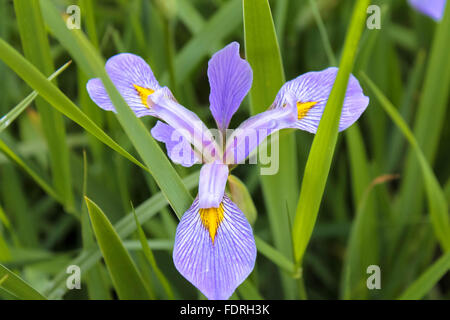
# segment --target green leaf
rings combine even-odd
[[[370,183],[370,170],[366,151],[360,130],[357,124],[353,124],[345,133],[346,140],[349,152],[354,207],[358,208],[355,220],[352,225],[351,234],[348,241],[347,251],[342,274],[342,279],[341,294],[345,299],[349,299],[353,296],[360,298],[366,298],[368,291],[367,287],[360,284],[366,280],[367,275],[364,271],[368,265],[378,264],[377,230],[377,226],[374,194],[366,192],[367,196],[364,196],[363,191],[369,187]],[[317,1],[311,0],[309,2],[321,36],[321,40],[327,56],[330,65],[336,66],[337,62],[316,2]],[[364,59],[372,49],[371,45],[366,45],[358,55],[360,60]],[[371,33],[369,37],[375,37],[378,33]],[[358,59],[355,63],[356,68],[358,68]]]
[[[4,266],[0,263],[0,278],[1,280],[0,287],[18,298],[24,300],[46,300],[46,298],[41,294],[22,279]]]
[[[448,214],[448,208],[444,192],[439,183],[419,144],[414,135],[397,110],[372,81],[363,72],[362,78],[373,92],[383,108],[401,131],[410,144],[419,162],[419,166],[425,183],[425,187],[427,195],[430,215],[435,234],[443,249],[446,251],[450,251],[450,222]]]
[[[70,52],[74,59],[88,76],[95,76],[101,79],[117,111],[117,117],[124,130],[150,171],[155,180],[179,218],[187,209],[192,204],[193,198],[186,189],[177,173],[157,143],[152,137],[149,131],[135,115],[116,88],[107,74],[104,65],[104,61],[92,45],[80,30],[71,30],[67,29],[56,8],[50,1],[41,1],[41,5],[44,9],[44,17],[50,28],[53,33],[64,47]]]
[[[35,99],[38,95],[37,91],[33,91],[23,100],[0,119],[0,133],[11,125],[14,121]],[[52,74],[47,80],[52,80],[64,71],[72,63],[69,61]]]
[[[398,299],[403,300],[418,300],[423,298],[437,283],[450,269],[450,252],[448,252],[441,256],[438,260],[425,270],[425,272],[404,291]]]
[[[85,197],[94,233],[96,237],[107,267],[112,279],[115,288],[120,299],[128,300],[131,299],[150,299],[149,294],[143,284],[143,280],[129,254],[125,248],[119,236],[108,219],[98,206],[89,199]]]
[[[253,70],[253,82],[250,97],[251,112],[254,114],[265,111],[272,103],[277,93],[285,81],[280,52],[277,40],[269,4],[267,0],[243,0],[245,44],[246,57]],[[278,163],[278,172],[273,175],[262,175],[261,179],[265,202],[268,212],[269,222],[274,239],[275,247],[287,257],[292,259],[292,244],[289,233],[291,220],[288,213],[293,211],[298,194],[296,148],[295,137],[289,130],[280,134],[280,140],[272,143],[279,144]],[[289,277],[282,275],[283,286],[286,288],[287,298],[295,298],[296,285]]]
[[[0,139],[0,151],[2,152],[28,174],[46,193],[62,204],[65,202],[60,198],[59,194],[55,191],[53,187],[47,183],[47,181],[43,178],[13,151],[4,141]]]
[[[338,135],[338,128],[340,116],[345,95],[348,81],[352,69],[361,34],[365,24],[366,14],[366,10],[370,1],[366,0],[356,2],[348,31],[336,80],[327,103],[309,154],[305,170],[293,228],[293,232],[294,254],[296,263],[300,264],[314,228],[330,168]]]
[[[147,171],[146,167],[133,157],[113,140],[93,122],[65,95],[29,62],[12,47],[2,39],[0,39],[0,59],[14,71],[56,109],[81,126],[87,131],[93,135],[112,149]]]
[[[285,271],[290,275],[295,277],[298,275],[298,271],[293,263],[280,252],[271,246],[263,240],[257,236],[255,236],[255,243],[259,253],[263,255]]]
[[[167,200],[161,192],[158,192],[144,202],[136,208],[136,213],[138,217],[140,224],[144,223],[155,216],[159,211],[167,205]],[[84,251],[71,261],[68,265],[78,265],[82,270],[87,271],[100,259],[101,255],[97,247]],[[47,291],[47,296],[52,299],[60,299],[66,291],[65,281],[67,276],[66,272],[61,270],[54,279],[52,284]],[[114,227],[120,237],[124,239],[136,231],[136,224],[132,213],[130,213],[117,222]],[[199,171],[197,171],[183,179],[183,182],[189,190],[192,189],[198,185],[199,177]]]
[[[221,7],[208,21],[203,24],[202,30],[197,32],[193,38],[185,45],[177,55],[175,61],[175,69],[177,72],[177,76],[176,80],[178,86],[184,82],[194,69],[210,51],[211,43],[216,43],[227,36],[239,26],[242,22],[240,18],[242,11],[241,0],[230,0]],[[168,76],[164,75],[161,80],[165,83]]]
[[[169,283],[164,275],[159,268],[153,254],[151,249],[148,243],[144,232],[140,224],[134,208],[132,210],[136,223],[139,240],[141,244],[143,252],[147,260],[157,277],[163,287],[165,292],[166,292],[167,298],[173,300],[174,296],[171,288]]]
[[[46,101],[39,97],[36,100],[36,105],[39,113],[43,131],[48,145],[53,182],[56,190],[63,200],[66,206],[70,208],[74,205],[69,157],[69,149],[66,142],[66,133],[64,121],[62,115],[50,107]],[[44,74],[51,74],[54,69],[50,47],[46,32],[42,18],[38,1],[20,0],[14,0],[14,4],[15,12],[23,49],[25,57]]]
[[[427,161],[432,165],[434,161],[442,135],[441,132],[444,127],[445,119],[445,113],[447,109],[450,90],[450,63],[448,63],[448,54],[450,51],[450,19],[450,5],[447,5],[444,14],[443,18],[438,24],[437,23],[428,63],[426,66],[426,72],[413,128],[415,138],[420,146]],[[404,224],[421,213],[422,193],[422,181],[419,172],[420,161],[414,156],[415,151],[411,150],[408,154],[407,160],[404,167],[402,183],[400,187],[400,193],[397,205],[399,219],[398,223]],[[430,112],[430,106],[432,106],[432,112]]]

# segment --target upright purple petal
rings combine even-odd
[[[177,228],[173,256],[174,263],[178,271],[189,281],[194,285],[209,299],[221,300],[228,299],[239,285],[244,281],[254,268],[256,256],[256,249],[252,229],[244,215],[234,203],[225,195],[219,210],[220,222],[213,240],[204,219],[197,198],[191,207],[183,216]]]
[[[418,11],[430,17],[436,21],[440,21],[442,18],[445,10],[446,0],[409,0],[410,5],[412,6]]]
[[[226,184],[228,178],[229,170],[227,165],[217,162],[212,163],[208,163],[203,165],[200,172],[199,185],[199,204],[200,208],[218,208],[223,198]]]
[[[298,114],[297,119],[293,127],[313,133],[316,133],[321,118],[332,88],[335,81],[338,69],[333,67],[321,71],[306,73],[284,84],[277,95],[274,103],[271,108],[277,109],[292,105],[292,101],[288,101],[287,96],[288,94],[293,97]],[[348,84],[341,115],[339,126],[339,131],[345,130],[359,118],[366,108],[369,102],[369,98],[365,96],[361,87],[357,79],[351,74]]]
[[[297,113],[295,107],[287,107],[268,110],[251,117],[242,123],[228,138],[224,156],[224,162],[228,164],[238,164],[244,161],[266,138],[268,136],[282,129],[291,127],[295,125]]]
[[[161,88],[154,76],[152,71],[148,64],[140,57],[129,53],[123,53],[111,57],[107,62],[105,67],[108,74],[112,81],[127,103],[138,117],[149,115],[154,115],[151,108],[147,104],[147,97]],[[87,90],[92,100],[100,107],[106,110],[115,112],[115,109],[100,79],[96,78],[88,81],[87,86]]]
[[[160,121],[158,121],[151,131],[152,136],[157,140],[161,142],[165,143],[168,155],[172,161],[186,167],[189,167],[196,163],[199,163],[200,161],[187,140],[174,129],[170,126]]]
[[[153,111],[157,117],[164,121],[173,128],[189,142],[194,146],[195,150],[199,152],[202,155],[204,162],[210,162],[219,158],[220,151],[211,132],[209,130],[196,114],[181,105],[173,99],[167,99],[167,95],[168,89],[164,87],[148,97],[148,104],[152,106]]]
[[[233,42],[213,55],[208,64],[208,76],[211,88],[210,99],[210,109],[217,123],[219,129],[223,131],[227,128],[232,117],[239,107],[242,101],[247,94],[251,87],[252,81],[252,70],[248,62],[240,57],[239,52],[239,43]]]

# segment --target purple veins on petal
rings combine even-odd
[[[229,298],[235,290],[247,277],[253,269],[256,257],[256,249],[252,229],[244,215],[234,203],[225,195],[221,204],[221,210],[216,215],[224,215],[218,220],[209,221],[206,225],[204,220],[205,214],[201,215],[197,197],[189,210],[183,216],[177,228],[173,256],[174,263],[178,271],[189,281],[194,285],[209,299],[223,300]],[[213,242],[210,232],[209,222],[219,221]]]
[[[208,76],[211,90],[210,95],[210,110],[217,123],[219,129],[223,131],[227,128],[233,115],[237,110],[250,89],[252,84],[252,70],[248,62],[240,57],[239,52],[239,43],[233,42],[213,55],[208,64]]]
[[[159,141],[165,143],[168,155],[172,161],[186,167],[189,167],[196,163],[200,163],[200,160],[192,149],[191,144],[181,135],[174,129],[170,126],[160,121],[157,121],[156,125],[152,128],[151,133],[154,138]]]
[[[122,53],[109,58],[105,67],[107,73],[119,92],[130,107],[138,117],[149,115],[154,115],[151,107],[147,103],[147,98],[161,87],[158,84],[149,65],[141,57],[128,53]],[[116,111],[111,101],[103,84],[99,78],[95,78],[88,81],[87,86],[87,90],[92,100],[100,107],[107,111]]]
[[[297,120],[292,127],[314,133],[316,132],[326,104],[337,75],[338,68],[332,67],[322,71],[316,72],[310,72],[302,75],[293,80],[286,82],[277,95],[271,108],[282,108],[293,103],[287,99],[289,93],[291,99],[294,97],[295,106],[297,109]],[[350,75],[341,115],[339,126],[339,131],[344,130],[350,126],[359,118],[366,108],[369,102],[369,98],[365,96],[361,87],[357,79],[352,75]]]
[[[409,0],[410,5],[412,6],[418,11],[430,17],[436,21],[440,21],[442,19],[445,9],[446,4],[446,0]]]
[[[224,195],[225,188],[228,177],[229,171],[228,166],[222,163],[216,162],[208,163],[203,165],[200,172],[199,185],[199,204],[200,208],[218,208],[221,202]]]

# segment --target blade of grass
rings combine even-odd
[[[0,263],[0,279],[2,279],[2,283],[0,284],[0,288],[5,290],[9,293],[15,296],[20,299],[25,300],[46,300],[46,298],[41,294],[22,279],[4,266]]]
[[[432,165],[434,161],[444,122],[448,99],[450,90],[450,65],[448,62],[448,52],[450,52],[450,13],[450,5],[447,5],[444,14],[443,19],[437,24],[426,70],[424,84],[421,91],[421,95],[415,120],[413,132],[418,144],[423,151],[424,158]],[[422,192],[421,170],[419,168],[421,160],[416,157],[416,151],[412,150],[408,153],[406,165],[404,171],[398,202],[399,219],[398,223],[402,225],[421,212]],[[430,106],[432,106],[432,112],[430,112]]]
[[[46,101],[38,96],[36,103],[45,137],[48,144],[51,168],[52,168],[52,178],[55,189],[64,201],[65,205],[70,208],[74,203],[71,179],[69,156],[69,151],[66,141],[66,133],[64,121],[62,115],[48,105]],[[40,70],[43,74],[51,74],[54,69],[50,48],[40,10],[38,1],[20,0],[14,0],[14,5],[16,17],[25,57]]]
[[[54,188],[47,183],[44,178],[43,178],[38,174],[23,160],[0,138],[0,151],[2,152],[28,174],[46,193],[62,204],[64,204],[64,202],[60,197],[58,193],[54,189]]]
[[[136,214],[141,225],[153,217],[163,208],[168,204],[167,200],[161,192],[158,192],[136,208]],[[101,254],[97,248],[94,248],[84,251],[71,261],[69,264],[79,265],[82,270],[87,271],[100,259]],[[47,296],[51,299],[60,299],[67,290],[65,282],[67,275],[64,270],[57,274],[53,281],[52,285],[46,290]],[[131,212],[114,225],[114,228],[122,239],[124,239],[132,234],[136,229],[136,224]],[[197,171],[183,179],[183,182],[190,191],[198,185],[199,175],[199,171]]]
[[[259,253],[263,255],[271,261],[290,275],[296,277],[300,271],[296,271],[295,266],[286,256],[271,246],[262,239],[255,235],[255,243],[257,247]]]
[[[362,78],[367,84],[374,94],[383,108],[408,141],[412,148],[419,163],[420,169],[425,183],[425,187],[428,199],[428,203],[430,215],[436,237],[439,241],[444,251],[450,250],[450,223],[448,213],[448,208],[445,195],[420,146],[413,133],[410,129],[397,110],[372,81],[363,73],[361,73]]]
[[[334,55],[331,44],[328,37],[325,27],[320,14],[318,6],[315,0],[309,0],[309,3],[318,28],[327,57],[331,66],[337,66],[337,61]]]
[[[147,170],[145,166],[138,161],[112,139],[93,122],[66,96],[28,61],[22,56],[18,52],[2,39],[0,39],[0,59],[14,71],[56,109],[78,124],[90,133],[112,149],[142,168]]]
[[[38,95],[37,91],[34,91],[31,93],[17,105],[13,108],[6,114],[0,119],[0,133],[11,125],[18,116],[33,102]],[[52,74],[47,80],[52,80],[64,71],[72,63],[69,61]]]
[[[97,107],[93,101],[90,98],[86,89],[86,84],[89,79],[80,68],[77,69],[78,83],[78,92],[79,104],[89,118],[95,122],[100,128],[104,128],[104,122],[105,122],[103,110]],[[81,0],[79,3],[81,12],[82,12],[85,18],[84,23],[86,27],[86,32],[90,40],[96,48],[99,48],[98,40],[95,23],[95,18],[94,14],[96,9],[96,4],[94,1],[86,0]],[[92,136],[88,134],[88,140],[96,162],[103,162],[104,151],[104,147],[101,142],[96,139]]]
[[[98,206],[89,199],[85,197],[93,230],[106,264],[119,298],[124,300],[139,299],[149,299],[150,295],[143,283],[142,278],[133,261],[124,246],[119,236],[108,219]]]
[[[9,229],[11,228],[11,224],[3,209],[1,205],[0,206],[0,220],[7,229]]]
[[[151,249],[148,243],[144,232],[140,224],[134,208],[132,210],[135,219],[139,240],[141,244],[143,252],[147,260],[161,284],[166,294],[168,299],[172,300],[174,299],[174,295],[167,279],[161,271],[157,264]]]
[[[253,70],[253,83],[250,95],[251,114],[255,114],[266,110],[272,103],[278,91],[285,82],[281,57],[269,4],[267,0],[262,1],[256,0],[243,0],[245,45],[246,57]],[[289,233],[291,218],[286,210],[293,210],[298,193],[296,150],[295,136],[291,133],[280,134],[279,145],[279,171],[274,175],[267,175],[261,176],[262,186],[270,224],[276,248],[284,254],[287,258],[292,259],[292,245]],[[292,299],[296,298],[296,285],[288,275],[282,274],[282,283],[288,298]]]
[[[369,265],[377,265],[372,253],[367,251],[373,249],[366,244],[372,239],[373,234],[366,229],[370,227],[371,220],[375,217],[371,217],[364,216],[370,213],[366,208],[370,201],[373,188],[378,185],[389,181],[398,178],[396,175],[385,175],[375,178],[365,190],[361,197],[357,207],[356,217],[351,229],[347,247],[348,252],[344,264],[341,281],[341,295],[343,299],[351,299],[355,296],[358,298],[367,298],[367,288],[366,284],[367,276],[366,270]]]
[[[353,65],[361,34],[365,23],[366,13],[366,9],[370,1],[368,0],[361,0],[356,3],[354,9],[349,28],[347,34],[342,57],[337,77],[329,98],[316,135],[313,142],[307,162],[305,170],[293,228],[293,237],[295,262],[300,265],[311,236],[316,220],[331,164],[338,135],[338,126],[348,81]]]
[[[92,300],[111,300],[112,298],[107,281],[106,282],[103,266],[100,262],[97,262],[91,269],[85,272],[86,281],[88,289],[89,298]],[[81,227],[81,233],[84,250],[95,247],[94,237],[89,220],[89,215],[86,204],[82,200]],[[88,173],[86,152],[84,150],[83,155],[83,185],[82,192],[83,198],[87,196],[87,191]]]
[[[434,263],[415,281],[400,295],[399,300],[418,300],[423,298],[437,283],[450,269],[450,252],[443,255]]]
[[[362,192],[370,185],[370,173],[366,150],[364,144],[358,124],[355,124],[345,132],[345,136],[349,152],[352,183],[353,197],[354,208],[358,208],[355,221],[352,227],[352,231],[349,242],[346,258],[344,263],[348,266],[343,268],[342,279],[341,294],[345,299],[350,299],[350,293],[355,293],[358,298],[365,298],[368,293],[365,286],[358,286],[367,275],[363,272],[355,273],[356,270],[365,270],[367,266],[374,264],[378,264],[377,227],[376,228],[375,201],[374,196],[370,193],[365,199]],[[337,62],[317,5],[314,0],[310,0],[309,2],[321,36],[322,43],[325,49],[330,65],[336,66]],[[371,46],[364,46],[358,56],[368,57],[367,51],[371,50]],[[354,292],[354,288],[362,288],[363,291]],[[358,57],[355,63],[356,69],[358,66]],[[364,199],[364,206],[360,205]]]
[[[175,68],[177,71],[177,85],[180,86],[210,51],[211,43],[216,43],[226,37],[239,26],[242,22],[241,18],[242,14],[241,0],[231,0],[226,3],[203,25],[203,29],[196,34],[181,50],[177,55],[175,61]],[[168,76],[166,73],[161,79],[163,82],[167,82]]]
[[[72,54],[75,60],[87,75],[95,75],[101,79],[117,111],[117,117],[124,130],[150,171],[155,180],[179,218],[191,204],[193,199],[186,189],[177,173],[157,143],[152,137],[149,131],[135,115],[118,91],[107,74],[104,65],[102,58],[80,30],[70,30],[64,27],[64,23],[53,4],[47,1],[41,1],[41,6],[45,9],[44,17],[50,28],[53,33],[64,47]]]

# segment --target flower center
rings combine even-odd
[[[148,96],[149,96],[155,92],[154,90],[136,85],[137,84],[133,84],[134,87],[138,93],[141,99],[142,105],[143,103],[146,108],[150,109],[150,107],[147,102],[147,100]]]
[[[307,116],[307,114],[311,108],[312,108],[318,103],[313,101],[311,102],[304,102],[298,101],[297,104],[298,120],[300,120]]]
[[[213,208],[201,209],[199,210],[200,216],[202,223],[206,230],[208,230],[213,244],[214,244],[215,237],[219,226],[222,221],[224,217],[224,211],[222,203],[221,203],[218,208]]]

